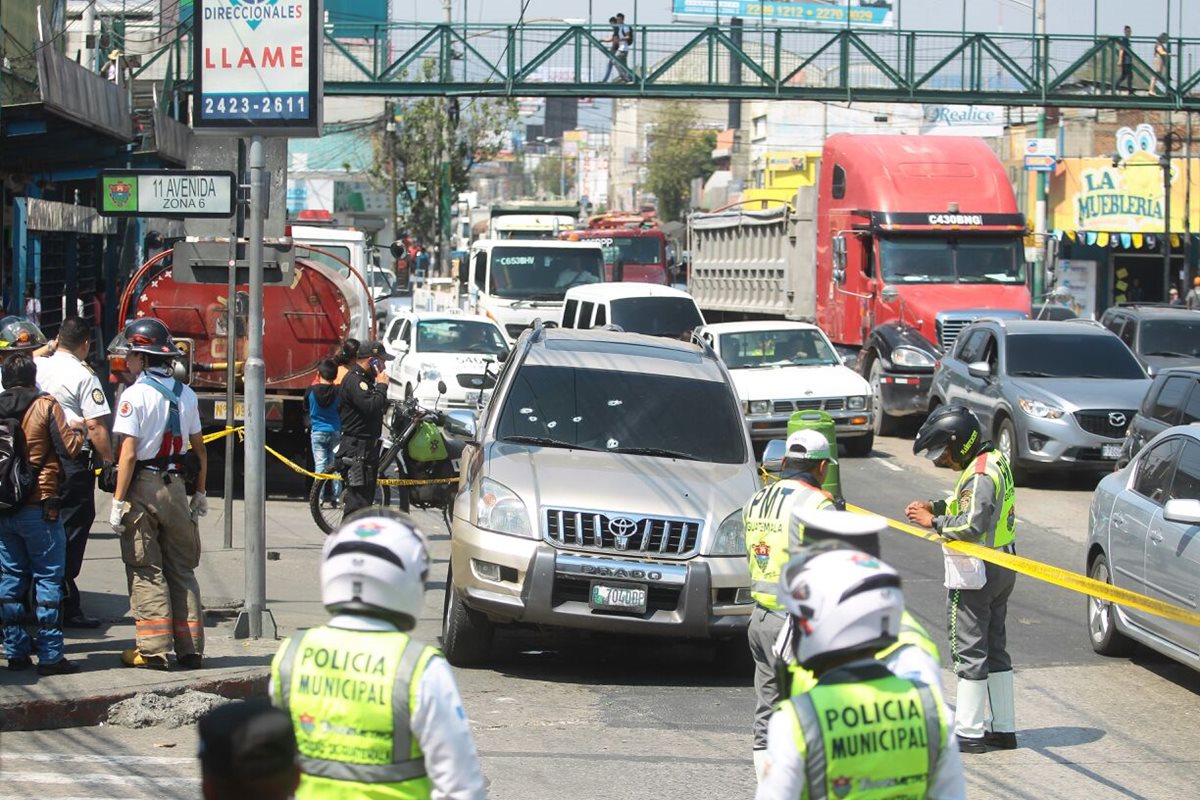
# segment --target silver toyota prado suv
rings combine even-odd
[[[455,666],[486,662],[496,627],[510,623],[722,641],[731,649],[746,647],[743,633],[752,604],[741,508],[759,486],[748,436],[729,374],[712,350],[688,343],[610,330],[566,330],[536,326],[521,336],[499,375],[494,393],[463,456],[463,482],[453,510],[451,559],[443,626],[443,651]]]

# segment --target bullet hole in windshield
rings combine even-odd
[[[608,449],[614,449],[619,447],[619,441],[611,438],[607,440],[606,445]]]
[[[609,407],[615,407],[623,405],[623,401],[618,399],[611,399],[606,402]]]
[[[556,427],[558,423],[556,422],[558,421],[551,421],[547,423],[546,422],[546,427],[550,429],[552,429]]]
[[[523,415],[527,415],[533,412],[533,409],[529,407],[525,407],[520,409],[520,413]]]
[[[577,423],[581,422],[583,418],[582,416],[574,416],[576,417],[572,417],[572,422]]]
[[[528,415],[528,421],[531,422],[537,422],[538,418],[538,417],[534,415],[530,415],[529,417]]]

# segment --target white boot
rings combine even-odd
[[[981,744],[985,733],[985,716],[988,698],[988,680],[970,680],[959,678],[957,682],[957,693],[955,714],[956,734],[962,739],[973,740]]]
[[[767,765],[767,751],[765,750],[753,750],[753,756],[754,766],[757,780],[760,784],[765,777]]]
[[[985,738],[990,746],[1006,749],[1016,749],[1013,672],[1009,670],[990,674],[987,681],[988,692],[991,708],[991,723]]]

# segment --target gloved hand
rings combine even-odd
[[[208,505],[206,493],[198,491],[193,494],[189,504],[193,521],[208,514]]]
[[[119,534],[124,533],[125,527],[122,521],[125,514],[129,512],[131,507],[129,501],[118,501],[114,499],[109,519],[109,523],[113,530]]]

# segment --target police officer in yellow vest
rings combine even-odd
[[[983,753],[990,747],[1013,750],[1016,746],[1013,677],[1011,660],[1006,648],[1006,606],[1015,584],[1015,572],[944,548],[953,664],[957,676],[956,731],[962,752]],[[934,410],[920,429],[914,443],[914,453],[923,453],[935,463],[962,471],[952,495],[944,501],[912,501],[905,510],[910,522],[932,529],[948,539],[971,542],[1014,554],[1015,487],[1008,461],[988,442],[984,441],[980,423],[971,410],[954,404]]]
[[[749,647],[755,666],[756,706],[753,729],[754,737],[753,746],[756,771],[760,773],[767,744],[767,724],[773,708],[784,696],[777,679],[777,660],[772,653],[773,644],[784,626],[786,613],[776,597],[777,581],[791,551],[804,540],[804,529],[795,516],[796,512],[805,509],[833,508],[835,499],[821,487],[830,464],[835,462],[830,445],[824,435],[812,430],[799,430],[788,437],[778,480],[764,487],[749,500],[743,511],[751,579],[751,593],[756,603],[748,628]]]
[[[469,726],[450,667],[438,651],[409,636],[422,609],[429,558],[425,538],[401,513],[368,507],[346,518],[340,530],[326,540],[320,574],[323,605],[335,616],[325,625],[305,631],[285,641],[273,661],[270,693],[275,705],[288,711],[295,727],[302,777],[297,800],[316,798],[422,800],[429,798],[481,799],[487,797],[481,769]]]
[[[805,529],[805,543],[801,551],[811,557],[817,553],[845,549],[857,550],[880,558],[879,536],[887,527],[887,520],[877,515],[825,510],[799,512],[798,516]],[[902,614],[896,642],[880,650],[875,657],[897,676],[917,680],[943,690],[939,648],[921,623],[906,610]],[[795,618],[790,617],[774,647],[782,668],[780,682],[785,696],[793,696],[807,691],[816,684],[816,676],[795,663],[794,644],[797,634]]]
[[[965,782],[960,757],[949,736],[948,723],[937,687],[893,674],[875,656],[896,641],[904,603],[897,571],[872,556],[857,550],[839,549],[809,555],[802,552],[786,565],[779,586],[779,597],[796,621],[795,659],[818,677],[815,687],[782,703],[771,719],[763,778],[758,787],[756,800],[876,800],[882,798],[913,800],[960,800],[965,797]]]

